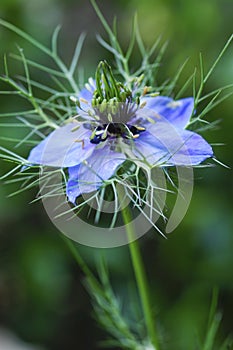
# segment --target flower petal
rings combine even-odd
[[[114,173],[119,165],[125,161],[126,157],[124,154],[116,152],[110,150],[109,146],[106,145],[102,148],[95,150],[90,157],[86,161],[79,165],[68,169],[69,173],[69,179],[67,185],[67,194],[69,201],[75,204],[75,200],[80,194],[87,193],[91,192],[96,190],[102,185],[103,181],[109,179]]]
[[[93,94],[96,89],[96,83],[94,79],[89,77],[87,85],[86,83],[84,88],[79,92],[78,96],[85,99],[89,102],[91,102],[93,95]]]
[[[86,88],[84,88],[78,93],[78,97],[85,100],[90,103],[91,103],[92,97],[93,97],[93,93],[94,91],[92,92]]]
[[[81,163],[81,162],[89,157],[95,148],[94,144],[90,143],[90,137],[91,131],[84,128],[83,125],[77,122],[71,122],[55,130],[50,134],[41,142],[35,147],[31,151],[28,158],[28,162],[32,164],[38,164],[57,167],[67,167],[74,166]]]
[[[77,98],[78,102],[76,108],[78,114],[77,115],[77,120],[83,120],[90,121],[94,121],[96,120],[92,118],[95,114],[94,107],[93,109],[92,103],[93,95],[96,88],[95,87],[95,82],[93,79],[89,78],[89,83],[84,85],[87,86],[84,88],[78,93]]]
[[[213,156],[213,152],[211,146],[199,135],[191,131],[185,130],[178,130],[169,123],[158,123],[150,127],[149,131],[142,133],[139,138],[135,140],[135,148],[134,152],[137,157],[148,161],[152,165],[173,166],[171,165],[184,166],[191,166],[198,165],[206,159]]]
[[[85,84],[85,88],[82,89],[78,94],[78,98],[80,105],[81,108],[77,107],[78,112],[83,111],[85,111],[91,108],[92,110],[92,102],[93,94],[96,88],[96,86],[95,81],[91,78],[88,79],[89,83]]]
[[[190,97],[182,99],[176,101],[171,98],[164,96],[158,96],[156,97],[145,97],[141,99],[141,103],[146,102],[145,106],[140,112],[140,114],[146,113],[147,116],[150,117],[156,121],[159,121],[160,117],[161,116],[170,122],[175,126],[179,128],[185,128],[189,121],[194,107],[194,99]]]

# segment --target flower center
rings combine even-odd
[[[97,117],[98,123],[95,127],[90,138],[90,142],[96,144],[103,142],[107,139],[114,139],[118,138],[129,139],[133,139],[138,138],[141,132],[145,131],[145,128],[133,125],[129,122],[135,117],[136,112],[139,107],[140,103],[139,97],[133,98],[132,91],[120,82],[115,79],[111,68],[106,61],[101,61],[98,65],[95,76],[96,84],[96,89],[93,94],[92,102],[92,106]]]
[[[90,142],[96,144],[103,142],[107,139],[113,139],[121,137],[121,138],[128,139],[133,139],[138,138],[141,132],[145,131],[145,128],[137,126],[121,123],[107,123],[109,124],[105,124],[97,126],[93,132],[90,138]]]

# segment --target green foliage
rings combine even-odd
[[[200,346],[200,350],[210,350],[217,349],[215,345],[216,338],[217,336],[222,318],[222,317],[221,313],[217,311],[218,293],[217,289],[215,288],[213,292],[212,301],[211,303],[209,317],[207,327],[206,336],[203,345]],[[231,335],[225,339],[224,343],[218,347],[221,350],[227,350],[231,349],[232,341]]]
[[[63,238],[83,272],[85,276],[84,284],[90,295],[91,296],[94,310],[94,317],[100,325],[110,336],[110,340],[101,342],[102,345],[107,346],[119,346],[123,349],[127,349],[138,350],[143,349],[144,343],[149,343],[141,338],[141,334],[138,334],[136,327],[131,328],[130,324],[133,324],[132,319],[130,322],[128,309],[126,315],[123,312],[121,303],[114,293],[110,283],[107,269],[104,260],[99,260],[97,263],[99,267],[99,279],[93,274],[79,253],[77,248],[70,240]]]

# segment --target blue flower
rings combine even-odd
[[[123,163],[127,160],[152,168],[156,166],[164,167],[169,166],[194,166],[213,156],[212,148],[201,136],[194,132],[186,129],[194,108],[194,98],[186,98],[175,101],[171,97],[161,96],[154,97],[145,95],[140,97],[129,90],[115,80],[108,65],[104,80],[97,69],[96,82],[92,79],[77,96],[78,106],[78,115],[53,131],[30,152],[28,159],[29,164],[37,164],[55,167],[68,168],[67,195],[69,201],[75,204],[77,198],[82,194],[98,190],[106,180],[112,177]]]

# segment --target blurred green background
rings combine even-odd
[[[81,349],[97,349],[97,342],[106,336],[93,321],[90,299],[82,285],[82,273],[73,260],[54,226],[46,215],[41,203],[29,204],[36,194],[35,190],[10,198],[6,197],[15,187],[0,185],[0,328],[9,329],[24,341],[48,350]],[[232,170],[217,166],[196,171],[194,193],[188,212],[180,226],[165,240],[155,232],[145,235],[140,241],[155,305],[161,324],[161,328],[165,341],[165,350],[193,350],[197,335],[204,337],[213,286],[219,286],[219,310],[224,314],[218,339],[221,340],[232,331],[233,317],[233,257]],[[210,67],[232,32],[233,0],[157,0],[99,1],[99,5],[110,24],[116,14],[119,22],[119,34],[124,47],[128,42],[132,16],[137,10],[142,36],[146,44],[151,45],[160,34],[165,42],[169,38],[169,46],[161,67],[160,81],[175,74],[179,66],[189,57],[189,62],[177,88],[182,85],[198,63],[199,52],[203,52],[205,68]],[[104,50],[96,43],[95,34],[104,32],[89,1],[73,0],[0,0],[0,17],[13,23],[44,43],[49,45],[53,30],[58,24],[62,25],[59,51],[66,63],[70,59],[75,41],[82,30],[88,33],[81,60],[86,76],[92,75],[99,60],[106,57]],[[127,247],[104,250],[80,247],[82,255],[94,269],[96,259],[101,254],[105,254],[116,291],[125,297],[133,279],[133,275]],[[232,140],[233,120],[232,115],[233,99],[231,97],[206,116],[209,121],[221,120],[218,126],[204,135],[210,143],[224,143],[224,146],[214,148],[217,158],[232,168]],[[233,51],[231,45],[208,83],[206,92],[233,82]],[[3,72],[3,52],[16,52],[15,43],[25,48],[25,55],[36,57],[37,53],[17,36],[0,27],[0,71]],[[15,111],[20,106],[12,106],[10,98],[1,97],[1,111]],[[9,165],[1,161],[1,175],[8,169]],[[29,149],[21,149],[25,156]],[[8,148],[13,149],[14,145],[9,143]]]

